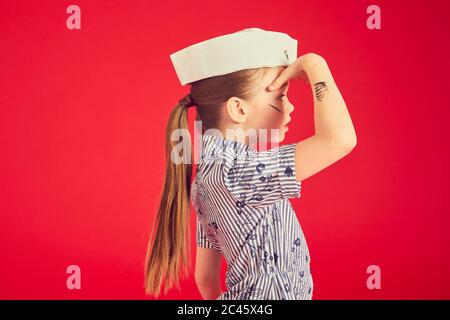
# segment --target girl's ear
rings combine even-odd
[[[239,98],[235,97],[230,97],[225,104],[225,112],[232,121],[239,123],[244,123],[246,122],[249,115],[249,107],[247,103],[243,100]]]

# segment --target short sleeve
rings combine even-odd
[[[292,198],[297,198],[301,196],[301,182],[296,181],[295,160],[295,153],[296,143],[292,143],[260,152],[251,149],[236,155],[229,165],[225,167],[224,177],[226,187],[231,194],[236,198],[236,206],[241,207],[247,204],[257,208],[268,206],[283,199]]]
[[[200,219],[198,215],[196,215],[196,234],[197,246],[201,247],[214,249],[222,253],[221,249],[218,243],[216,235],[213,231],[209,231],[203,224],[201,219]]]

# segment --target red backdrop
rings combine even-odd
[[[168,55],[196,42],[245,28],[254,27],[285,32],[299,40],[298,54],[316,52],[326,59],[350,111],[358,137],[358,144],[351,154],[302,183],[302,199],[291,200],[310,246],[314,284],[314,299],[450,299],[449,211],[445,202],[449,197],[448,107],[449,37],[449,1],[305,1],[293,0],[265,2],[257,1],[96,1],[2,1],[0,5],[0,153],[0,249],[0,299],[149,299],[143,292],[143,271],[146,246],[162,186],[164,167],[164,128],[169,112],[189,89],[180,85]],[[314,134],[313,103],[310,86],[291,82],[290,99],[296,107],[286,143],[294,142]],[[174,289],[161,299],[200,299],[193,275],[181,283],[181,291]],[[381,7],[381,30],[368,30],[366,9],[371,3]],[[66,7],[76,3],[81,9],[81,30],[68,30]],[[77,264],[81,269],[81,290],[68,290],[66,267]],[[366,285],[367,269],[371,264],[381,267],[381,289],[369,290]],[[192,255],[194,259],[195,230],[192,222]]]

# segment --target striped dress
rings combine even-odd
[[[312,300],[313,282],[310,267],[310,256],[304,233],[288,198],[300,198],[301,183],[295,180],[295,143],[279,146],[266,151],[258,151],[246,144],[214,135],[204,134],[201,143],[201,154],[195,178],[191,186],[191,197],[196,216],[196,234],[197,246],[214,249],[224,255],[227,264],[226,279],[226,290],[216,300]]]

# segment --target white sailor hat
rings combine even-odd
[[[294,62],[297,58],[297,47],[298,41],[285,33],[264,30],[259,28],[248,28],[236,32],[217,37],[191,45],[170,55],[174,67],[181,84],[182,85],[188,84],[192,82],[211,77],[230,73],[246,69],[250,69],[264,67],[270,67],[287,66]]]

